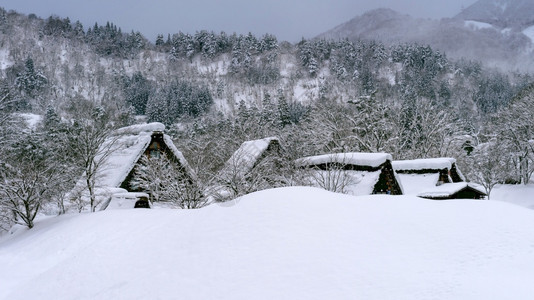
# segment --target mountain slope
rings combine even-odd
[[[0,299],[214,299],[515,299],[530,299],[534,289],[530,282],[534,272],[534,238],[530,229],[534,226],[534,211],[509,204],[491,201],[432,201],[405,196],[381,196],[351,197],[310,188],[296,187],[264,191],[246,196],[230,207],[213,206],[197,210],[120,210],[81,215],[68,215],[43,221],[30,231],[22,231],[0,242]]]
[[[390,45],[401,43],[412,43],[427,44],[436,49],[455,59],[463,58],[480,61],[489,66],[494,66],[509,70],[519,69],[523,71],[534,70],[534,66],[528,63],[532,45],[532,41],[520,31],[516,30],[503,31],[488,25],[481,28],[458,18],[437,20],[427,19],[418,19],[387,9],[378,9],[366,13],[336,27],[318,36],[317,38],[360,40],[378,40]]]
[[[534,25],[534,2],[530,0],[480,0],[462,11],[455,18],[463,20],[470,20],[487,23],[502,28],[514,28],[522,30],[527,27]]]

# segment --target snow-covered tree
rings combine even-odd
[[[35,93],[39,92],[43,88],[44,88],[48,81],[41,71],[35,69],[34,62],[32,58],[27,58],[25,62],[25,68],[24,72],[17,77],[15,83],[16,86],[27,95],[31,97],[35,96]]]
[[[518,171],[518,181],[527,184],[534,172],[534,120],[532,117],[532,111],[534,111],[534,85],[530,85],[522,91],[515,97],[511,101],[509,106],[499,111],[492,120],[491,127],[498,134],[498,138],[506,142],[509,153],[511,153]]]
[[[152,93],[152,83],[144,77],[142,73],[137,72],[130,78],[126,77],[124,80],[123,87],[125,98],[126,103],[134,107],[135,109],[135,113],[141,115],[145,114],[147,102]]]
[[[57,191],[67,186],[66,183],[67,178],[64,175],[64,169],[58,161],[55,145],[46,141],[49,137],[44,133],[35,133],[31,132],[19,134],[18,140],[14,143],[10,145],[8,159],[2,166],[2,172],[0,172],[0,204],[1,210],[11,212],[15,222],[25,225],[29,228],[35,226],[33,222],[35,218],[45,204],[51,201]]]
[[[116,142],[120,136],[112,134],[114,128],[102,107],[94,107],[91,112],[85,111],[90,116],[83,116],[83,114],[74,121],[74,125],[69,130],[68,140],[70,141],[69,148],[72,154],[75,158],[75,163],[83,172],[84,182],[90,197],[90,211],[94,212],[97,204],[96,199],[96,193],[98,174],[104,166],[106,159],[115,151],[117,146]]]
[[[500,183],[504,183],[508,175],[509,175],[507,171],[510,159],[510,154],[503,143],[494,139],[494,140],[478,145],[470,155],[467,160],[469,164],[468,175],[470,180],[480,184],[483,186],[489,199],[492,190],[494,186]]]

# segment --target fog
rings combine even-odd
[[[175,33],[179,31],[193,33],[199,30],[207,30],[243,33],[251,32],[257,35],[268,33],[275,34],[279,39],[294,42],[300,39],[313,37],[365,12],[376,8],[387,7],[415,17],[430,18],[452,17],[460,12],[462,8],[473,4],[475,0],[453,0],[449,1],[425,0],[310,0],[275,0],[265,1],[243,0],[203,0],[189,1],[155,0],[146,1],[116,0],[112,1],[96,0],[91,1],[81,0],[3,0],[1,4],[5,9],[27,14],[33,13],[43,18],[53,15],[68,17],[73,21],[79,20],[86,26],[92,26],[96,21],[100,24],[110,21],[121,27],[123,31],[141,31],[149,40],[154,40],[157,34]]]

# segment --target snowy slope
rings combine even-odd
[[[526,36],[534,43],[534,26],[529,26],[531,27],[528,27],[521,32]]]
[[[492,25],[487,23],[475,21],[470,21],[464,21],[466,26],[475,29],[492,29],[495,27]]]
[[[496,185],[491,192],[490,196],[490,200],[499,201],[510,203],[534,210],[534,185],[530,184],[528,185]]]
[[[264,191],[246,196],[229,208],[215,205],[199,210],[118,210],[53,218],[40,222],[30,231],[20,231],[0,242],[0,299],[396,299],[531,299],[534,289],[531,279],[534,274],[534,211],[496,201],[432,201],[406,196],[382,196],[350,197],[311,188],[296,187]]]

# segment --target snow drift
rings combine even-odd
[[[198,210],[116,210],[87,214],[62,216],[41,221],[30,231],[22,230],[0,240],[0,299],[423,299],[530,299],[534,289],[530,281],[534,273],[534,211],[501,202],[485,201],[431,201],[408,196],[377,196],[355,197],[330,193],[319,189],[298,187],[269,190],[246,196],[226,207],[214,205]]]

